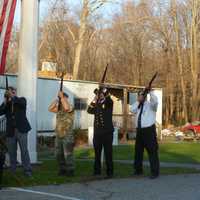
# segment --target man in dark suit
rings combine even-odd
[[[94,114],[95,117],[94,122],[94,133],[93,142],[95,153],[94,174],[95,175],[100,175],[101,173],[101,158],[102,148],[104,148],[106,162],[107,172],[107,177],[105,178],[112,178],[113,174],[113,165],[112,150],[113,134],[114,130],[112,120],[113,106],[113,102],[106,88],[101,88],[98,92],[97,88],[95,91],[96,95],[93,101],[89,105],[87,110],[89,114]]]
[[[32,175],[32,171],[28,149],[27,134],[31,129],[31,127],[26,116],[26,99],[23,97],[17,97],[16,92],[16,91],[13,87],[9,87],[4,96],[4,102],[1,104],[0,109],[0,115],[5,115],[6,119],[6,131],[8,150],[9,155],[10,159],[10,164],[11,170],[14,174],[16,170],[17,158],[17,143],[19,144],[21,152],[21,157],[22,163],[24,170],[25,175],[30,176]]]

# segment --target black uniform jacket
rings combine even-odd
[[[26,99],[23,97],[14,97],[11,101],[6,104],[4,103],[1,104],[0,109],[0,115],[5,115],[6,119],[6,132],[8,137],[12,137],[14,134],[15,127],[19,132],[24,133],[28,133],[31,129],[31,127],[26,116]]]
[[[88,108],[87,112],[90,114],[94,114],[95,118],[94,119],[94,134],[108,133],[112,133],[114,131],[112,119],[113,107],[113,102],[110,96],[108,96],[104,99],[106,100],[102,103],[97,103],[95,104],[91,103],[88,107]]]

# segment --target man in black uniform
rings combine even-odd
[[[114,130],[112,121],[113,103],[113,102],[106,88],[101,88],[98,90],[97,88],[95,91],[96,96],[95,97],[88,107],[88,110],[87,110],[89,114],[94,114],[95,117],[94,122],[94,133],[93,142],[95,153],[94,174],[95,175],[101,175],[101,158],[102,148],[104,148],[106,164],[107,169],[106,174],[107,172],[107,177],[105,178],[112,178],[113,174],[113,163],[112,152],[113,132]]]

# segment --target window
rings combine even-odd
[[[75,104],[75,110],[86,110],[87,108],[87,99],[83,98],[75,98],[74,102]]]

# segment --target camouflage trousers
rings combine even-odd
[[[60,137],[56,136],[55,146],[55,150],[57,161],[59,166],[59,170],[62,171],[74,171],[75,166],[74,161],[74,157],[73,153],[74,147],[74,138],[73,131],[69,131],[65,137],[63,138],[58,138]]]

